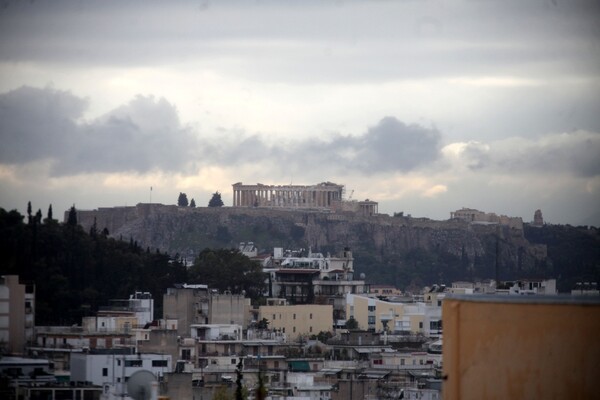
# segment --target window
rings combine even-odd
[[[423,365],[424,361],[423,363],[423,359],[420,359],[419,362],[420,365]]]
[[[405,365],[405,359],[403,358],[401,359],[400,360],[400,365]]]
[[[442,321],[440,320],[436,321],[430,321],[430,330],[433,331],[440,331],[442,328]]]
[[[152,360],[152,367],[167,367],[168,365],[167,360]]]
[[[234,365],[236,364],[237,360],[234,358],[231,359],[231,364]]]
[[[423,322],[419,322],[419,329],[422,329],[423,327]]]
[[[374,312],[376,308],[376,306],[372,305],[373,306],[368,306],[368,311],[370,312]]]
[[[294,321],[296,319],[296,315],[294,312],[293,317]]]
[[[313,333],[311,332],[313,332],[313,328],[311,325],[309,328],[309,332]]]
[[[117,365],[120,366],[121,366],[121,360],[119,359],[117,359]]]
[[[181,352],[181,358],[184,360],[190,360],[191,358],[191,349],[182,349]]]
[[[108,376],[108,368],[102,368],[102,376],[104,377]]]
[[[130,360],[125,360],[125,367],[142,367],[143,364],[141,359],[134,359]]]
[[[279,368],[279,361],[274,361],[274,368],[277,369]]]
[[[296,331],[296,327],[294,325],[293,329],[293,333],[297,332]]]
[[[276,314],[273,314],[272,319],[275,320],[276,320]]]
[[[368,324],[371,325],[375,324],[375,316],[368,316]]]
[[[313,314],[311,312],[309,315],[309,319],[312,319],[313,318]]]

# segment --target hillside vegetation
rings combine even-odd
[[[331,213],[253,208],[209,207],[190,208],[155,204],[140,204],[136,206],[90,211],[83,214],[82,223],[88,227],[96,217],[98,226],[107,226],[115,236],[132,237],[143,245],[194,259],[202,248],[236,248],[240,242],[253,241],[262,252],[271,253],[274,247],[311,250],[333,255],[348,247],[354,252],[356,274],[365,273],[368,283],[391,283],[402,289],[416,288],[426,284],[451,282],[457,280],[488,279],[557,278],[560,291],[568,291],[575,280],[600,280],[600,236],[597,229],[555,225],[518,229],[495,225],[472,225],[460,220],[436,221],[428,219],[386,215],[364,216],[351,213]]]

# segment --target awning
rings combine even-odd
[[[324,368],[320,370],[319,373],[323,375],[335,375],[341,372],[343,370],[340,368]]]
[[[289,364],[290,371],[295,372],[310,372],[310,367],[308,361],[290,361]]]
[[[354,347],[354,350],[359,354],[382,353],[387,352],[393,352],[393,349],[384,347],[375,347],[357,346],[359,347]]]
[[[365,370],[359,374],[359,378],[377,379],[381,379],[386,377],[386,376],[390,374],[390,370],[367,369],[369,370]]]

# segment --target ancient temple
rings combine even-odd
[[[313,185],[266,185],[259,183],[252,185],[247,185],[239,182],[232,185],[233,189],[233,207],[270,207],[293,208],[334,209],[343,201],[344,186],[330,182],[324,182]]]

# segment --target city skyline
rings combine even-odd
[[[343,184],[355,200],[376,200],[382,213],[402,212],[418,217],[448,220],[451,211],[465,207],[532,220],[535,209],[541,209],[547,223],[600,225],[600,98],[598,4],[591,1],[482,2],[468,1],[311,1],[300,4],[291,1],[134,3],[81,1],[46,4],[7,2],[0,15],[0,207],[25,212],[28,200],[45,214],[50,202],[57,218],[73,204],[83,209],[153,202],[173,205],[182,191],[199,206],[206,206],[213,192],[220,191],[226,206],[232,205],[232,183],[311,184],[327,181]]]

